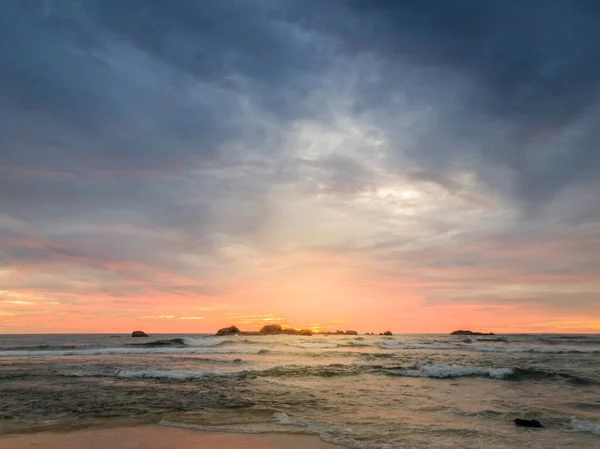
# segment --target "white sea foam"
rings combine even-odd
[[[198,338],[184,337],[183,340],[184,344],[190,346],[217,346],[222,344],[230,340],[226,338],[212,337]]]
[[[297,418],[292,417],[283,412],[276,412],[273,416],[279,424],[288,425],[302,426],[306,426],[307,424],[306,422]]]
[[[105,348],[85,349],[63,350],[5,351],[0,351],[0,357],[16,357],[47,356],[51,357],[58,356],[82,356],[105,355],[133,355],[156,354],[174,355],[179,354],[257,354],[263,351],[259,348],[221,348],[199,347],[189,347],[181,348],[165,347],[151,348],[143,347],[139,348],[128,347],[124,348]]]
[[[333,343],[317,342],[302,342],[300,343],[295,343],[290,345],[290,346],[309,349],[321,349],[334,348],[338,347],[338,344]]]
[[[412,377],[435,378],[453,378],[458,377],[481,376],[497,379],[503,379],[515,373],[514,368],[500,368],[488,367],[466,366],[451,364],[431,364],[427,365],[421,365],[414,369],[395,369],[387,370],[388,373],[401,376]]]
[[[592,421],[575,418],[572,418],[568,425],[572,429],[578,431],[584,432],[588,432],[596,435],[600,435],[600,423]]]

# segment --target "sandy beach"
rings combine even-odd
[[[0,437],[0,446],[4,449],[27,449],[31,448],[60,449],[170,449],[174,447],[181,449],[212,449],[224,447],[238,447],[248,449],[303,449],[307,448],[320,449],[338,449],[343,447],[324,442],[315,436],[307,435],[265,434],[244,434],[204,432],[188,429],[150,425],[145,426],[117,428],[82,430],[68,432],[12,435]]]

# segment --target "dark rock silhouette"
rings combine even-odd
[[[345,335],[358,335],[358,332],[353,330],[346,330],[345,333]]]
[[[266,334],[281,333],[283,329],[281,325],[277,324],[273,324],[271,325],[266,325],[261,328],[259,332],[259,333],[264,334]]]
[[[391,331],[386,331],[382,334],[387,336],[391,336],[393,335]]]
[[[488,333],[476,332],[469,330],[457,330],[453,332],[449,335],[490,335],[492,336],[496,334],[492,333]]]
[[[220,329],[217,331],[217,335],[234,335],[240,333],[240,330],[234,325],[232,325],[232,326]]]
[[[534,428],[540,428],[544,427],[542,425],[539,421],[535,420],[529,420],[518,418],[517,417],[514,421],[517,426],[527,427]]]
[[[137,330],[132,332],[131,337],[149,337],[146,333],[142,331]]]
[[[293,328],[284,329],[281,325],[277,324],[273,324],[271,325],[266,325],[258,331],[241,331],[237,326],[231,326],[227,328],[220,329],[216,334],[221,336],[224,335],[234,335],[234,334],[250,336],[261,335],[281,335],[279,334],[296,335],[309,336],[313,335],[313,331],[309,329],[291,329]]]

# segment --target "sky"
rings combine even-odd
[[[402,0],[209,0],[168,2],[159,0],[3,0],[0,4],[0,333],[127,332],[138,328],[150,333],[212,332],[231,323],[249,331],[273,323],[318,330],[355,329],[362,332],[447,332],[461,328],[500,332],[600,332],[600,4],[592,0]]]

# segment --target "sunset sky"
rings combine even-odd
[[[355,329],[361,332],[447,332],[459,328],[501,332],[600,332],[600,2],[580,0],[482,1],[243,0],[161,1],[156,0],[38,1],[0,1],[0,333],[125,332],[212,332],[231,323],[249,331],[271,323],[328,330]]]

